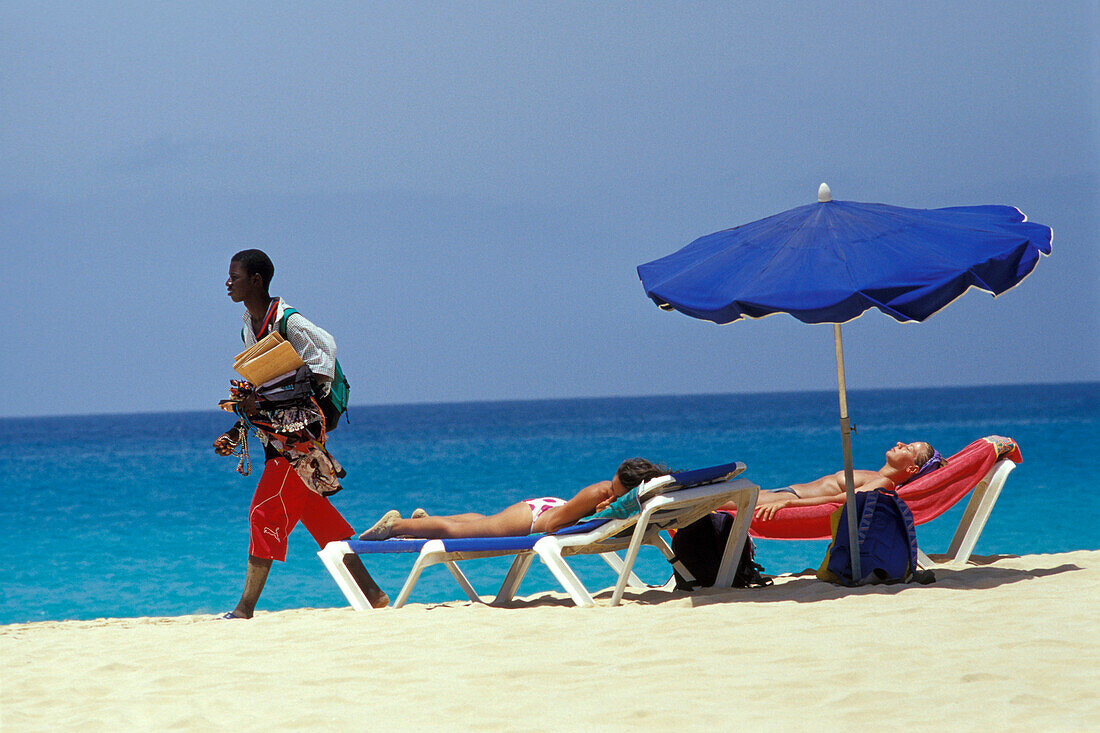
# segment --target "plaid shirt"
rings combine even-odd
[[[321,381],[332,381],[334,373],[336,346],[334,339],[328,332],[315,325],[299,313],[294,313],[287,319],[286,330],[286,338],[302,360]],[[242,317],[245,325],[243,330],[244,342],[246,348],[258,343],[252,328],[250,314],[246,311]],[[279,297],[275,319],[269,328],[269,332],[277,329],[285,308],[290,307]]]

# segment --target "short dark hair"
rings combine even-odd
[[[653,463],[643,458],[634,458],[624,461],[615,472],[625,490],[631,490],[647,480],[668,474],[670,470],[665,466]]]
[[[924,448],[918,450],[915,461],[918,468],[923,470],[926,465],[938,454],[932,445],[924,441]],[[949,462],[947,458],[940,456],[934,468],[929,469],[929,471],[948,465]]]
[[[259,274],[266,289],[274,275],[274,266],[271,260],[263,251],[256,249],[246,249],[237,253],[231,258],[231,262],[239,262],[245,270],[248,275]]]

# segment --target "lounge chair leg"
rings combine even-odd
[[[654,538],[652,543],[662,554],[665,558],[671,562],[675,556],[675,554],[672,550],[670,544],[658,533]]]
[[[977,485],[973,490],[969,501],[948,549],[948,554],[951,558],[950,562],[957,565],[964,564],[968,561],[972,553],[1004,485],[1008,474],[1014,469],[1016,464],[1007,460],[1001,460],[990,472],[991,476]]]
[[[480,596],[476,592],[466,575],[460,570],[455,562],[451,561],[445,561],[445,565],[471,601],[476,602],[481,602]]]
[[[743,490],[736,500],[737,508],[736,517],[725,546],[724,552],[715,583],[715,587],[726,588],[732,587],[742,553],[748,538],[748,531],[754,514],[759,492],[759,488],[751,487]]]
[[[591,607],[595,605],[595,601],[587,591],[577,576],[565,562],[554,545],[546,542],[553,538],[547,537],[537,541],[533,548],[543,562],[578,606]]]
[[[625,566],[623,561],[616,552],[606,552],[599,555],[615,572],[617,577],[621,577],[624,566]],[[629,586],[641,588],[648,587],[648,584],[644,583],[635,573],[629,572]]]
[[[513,599],[534,557],[533,553],[521,553],[516,556],[493,602],[495,604],[508,603]]]
[[[322,562],[353,609],[357,611],[363,611],[372,610],[373,608],[343,562],[345,556],[352,553],[346,542],[342,541],[335,541],[329,543],[317,553]]]
[[[445,552],[442,541],[437,540],[431,540],[422,547],[406,581],[392,607],[401,608],[405,604],[423,569],[431,565],[441,562],[439,556]]]
[[[661,504],[657,501],[657,504],[649,506],[643,510],[635,526],[623,564],[624,568],[620,571],[620,575],[611,600],[611,606],[617,606],[621,601],[629,576],[633,575],[632,568],[644,539],[650,517],[654,510]]]
[[[679,572],[685,579],[691,581],[696,580],[690,572],[682,563],[675,559],[675,554],[668,543],[663,536],[658,533],[653,539],[652,543],[673,566],[674,570]],[[659,587],[662,589],[670,592],[676,590],[676,577],[674,573],[668,580]]]

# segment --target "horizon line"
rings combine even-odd
[[[450,400],[414,402],[372,402],[349,404],[349,409],[478,405],[595,401],[706,397],[836,394],[836,389],[804,389],[800,390],[777,390],[734,392],[669,393],[636,395],[599,395],[562,397]],[[909,386],[847,389],[847,394],[857,394],[871,392],[901,392],[1032,387],[1071,387],[1075,386],[1100,387],[1100,380],[1090,381],[1048,382],[1029,382],[915,387]],[[140,416],[174,414],[219,414],[224,412],[215,407],[199,409],[72,413],[25,415],[0,415],[0,421],[8,421],[71,418]]]

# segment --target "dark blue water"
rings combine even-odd
[[[239,595],[247,548],[247,509],[263,458],[254,445],[255,473],[246,479],[235,472],[236,459],[215,457],[209,445],[233,420],[215,412],[96,416],[0,420],[2,495],[0,545],[4,560],[0,623],[53,619],[217,613],[233,608]],[[610,476],[621,459],[639,454],[683,469],[740,459],[749,466],[746,477],[766,488],[809,479],[842,467],[836,394],[825,392],[358,407],[331,438],[330,447],[350,474],[333,502],[357,529],[367,527],[386,509],[494,512],[515,501],[542,495],[570,496],[579,487]],[[1025,461],[1013,472],[976,550],[977,554],[1053,552],[1100,548],[1093,452],[1100,421],[1100,384],[852,392],[849,397],[856,467],[879,468],[883,452],[896,440],[928,440],[948,455],[983,435],[1005,434],[1020,443]],[[260,610],[343,605],[343,599],[317,559],[311,537],[300,527],[291,537],[288,563],[275,565],[260,603]],[[819,565],[826,542],[762,542],[757,554],[768,572],[789,572]],[[426,570],[411,601],[430,602],[464,598],[444,568]],[[368,558],[370,572],[393,597],[413,562],[409,557]],[[932,553],[945,550],[962,507],[917,530],[921,547]],[[472,581],[482,594],[494,593],[508,561],[467,562]],[[578,571],[592,589],[610,586],[615,578],[599,558],[577,558]],[[649,582],[664,582],[670,569],[655,550],[645,549],[638,573]],[[519,593],[558,589],[552,577],[536,562]]]

